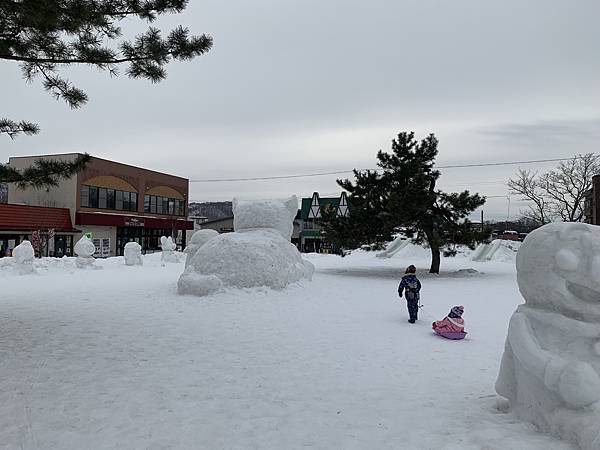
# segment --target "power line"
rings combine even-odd
[[[227,182],[257,181],[274,180],[302,178],[344,174],[353,172],[353,170],[340,170],[336,171],[311,173],[307,174],[287,175],[258,177],[236,178],[204,179],[192,179],[188,181],[191,183],[204,183]],[[435,166],[436,169],[474,168],[481,167],[503,166],[512,165],[528,164],[567,161],[577,159],[581,159],[581,157],[571,157],[569,158],[562,158],[516,161],[485,163],[479,163],[455,165]],[[369,169],[357,169],[355,170],[364,171],[368,170],[375,171],[381,171],[384,169],[378,168],[371,168]]]

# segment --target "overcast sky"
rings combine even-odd
[[[87,151],[96,156],[183,176],[190,180],[285,175],[374,167],[376,150],[389,149],[391,140],[399,131],[414,130],[420,138],[433,131],[440,140],[439,165],[566,157],[576,153],[599,152],[600,126],[600,3],[596,0],[559,1],[549,0],[515,0],[493,1],[361,0],[192,0],[185,13],[157,22],[165,31],[180,23],[197,34],[207,33],[215,37],[212,51],[190,62],[169,64],[167,80],[157,85],[123,76],[116,79],[92,69],[80,68],[67,72],[70,79],[89,94],[90,102],[75,112],[43,91],[39,80],[27,85],[15,63],[0,62],[1,97],[0,116],[38,122],[43,131],[36,137],[0,138],[0,159],[21,155]],[[340,193],[333,176],[277,181],[190,183],[191,201],[230,200],[233,196],[260,197]],[[449,190],[469,189],[488,195],[506,195],[506,179],[518,169],[515,165],[501,168],[443,170],[440,186]],[[509,202],[504,198],[491,198],[484,208],[488,217],[506,218]],[[517,217],[520,204],[512,198],[511,217]],[[553,164],[527,166],[543,170]],[[140,29],[137,23],[129,22],[123,26]]]

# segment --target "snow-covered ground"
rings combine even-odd
[[[428,251],[410,246],[388,259],[376,258],[374,253],[358,252],[344,258],[322,255],[306,256],[317,268],[312,282],[304,281],[279,292],[265,289],[235,290],[203,298],[176,295],[177,280],[183,270],[183,261],[161,267],[159,254],[144,256],[144,266],[125,266],[122,257],[97,262],[104,270],[76,270],[74,258],[36,260],[36,274],[18,276],[9,259],[0,259],[0,448],[51,449],[168,449],[172,448],[241,449],[568,449],[569,445],[542,434],[497,409],[494,388],[510,315],[522,300],[516,287],[514,263],[506,262],[472,262],[470,252],[442,261],[442,275],[428,275]],[[424,307],[417,325],[408,324],[405,304],[396,294],[398,280],[409,263],[418,265]],[[442,318],[454,304],[464,304],[468,335],[464,341],[446,341],[431,332],[430,322]]]

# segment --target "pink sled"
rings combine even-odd
[[[441,332],[437,330],[434,330],[436,334],[445,338],[452,340],[461,340],[465,338],[467,334],[466,332]]]

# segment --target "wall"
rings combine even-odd
[[[68,208],[71,213],[71,220],[74,225],[75,221],[76,195],[76,176],[69,179],[60,181],[58,186],[54,186],[40,189],[28,188],[24,190],[18,189],[14,183],[9,183],[8,192],[8,203],[21,204],[36,206],[55,207]],[[9,165],[17,169],[23,169],[32,165],[39,157],[34,156],[32,157],[13,157],[9,158]],[[77,156],[77,154],[66,154],[64,155],[53,155],[43,157],[64,161],[73,161]]]

